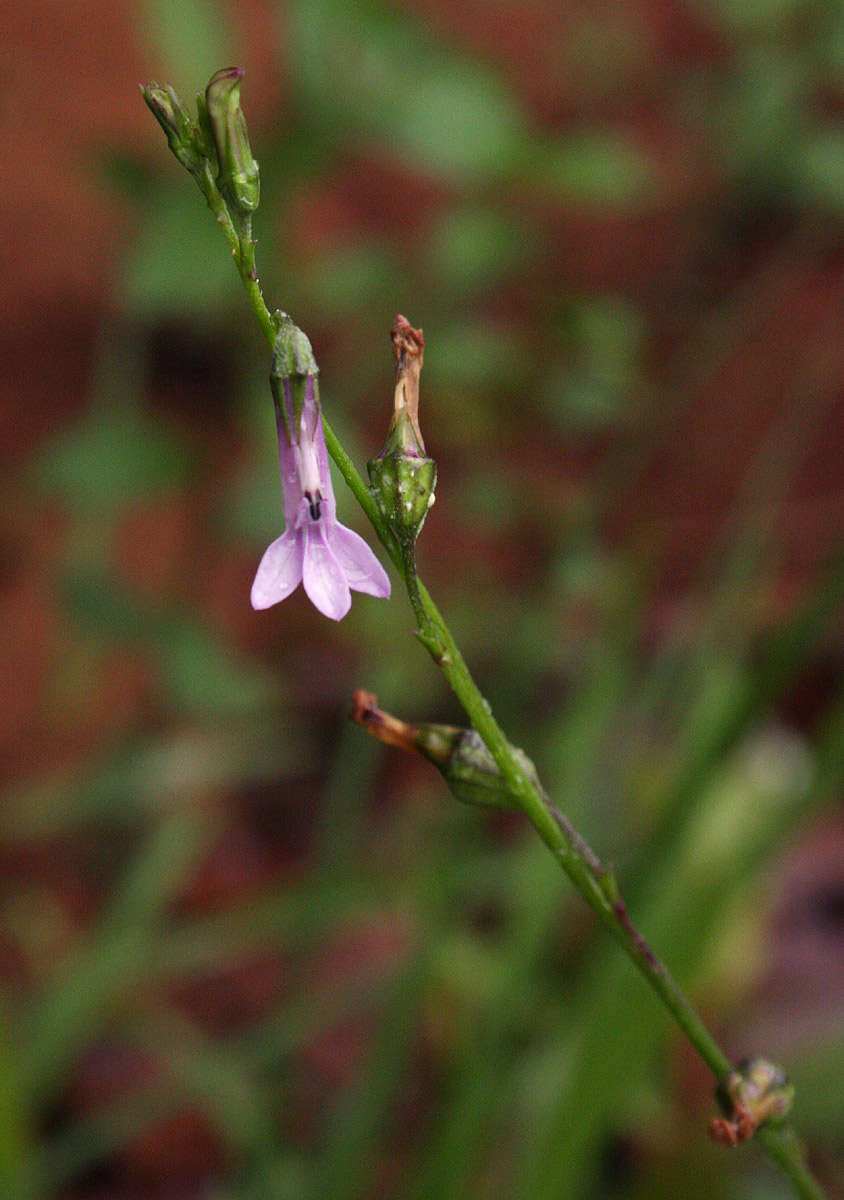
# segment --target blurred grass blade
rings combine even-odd
[[[184,885],[209,843],[215,827],[209,816],[177,813],[154,827],[115,891],[98,930],[82,945],[70,950],[66,961],[58,965],[54,976],[31,1006],[21,1043],[21,1075],[31,1111],[42,1109],[60,1091],[80,1050],[107,1026],[112,1004],[145,982],[156,954],[156,924]]]

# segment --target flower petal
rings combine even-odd
[[[325,521],[307,523],[301,528],[305,544],[302,577],[305,590],[314,605],[327,617],[338,621],[345,616],[351,606],[351,595],[344,571],[329,547]]]
[[[283,510],[285,526],[288,530],[295,529],[297,512],[302,498],[302,493],[299,485],[294,446],[288,441],[285,424],[281,414],[277,409],[276,414],[278,437],[279,462],[283,499]]]
[[[391,589],[390,581],[386,572],[369,546],[357,533],[337,522],[329,530],[329,544],[334,555],[343,570],[348,584],[352,589],[378,597],[385,598],[389,597]]]
[[[302,578],[304,546],[301,536],[290,529],[268,546],[261,560],[251,589],[251,602],[254,609],[259,610],[268,608],[284,599],[295,590]]]

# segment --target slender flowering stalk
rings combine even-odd
[[[472,729],[430,725],[414,728],[378,710],[374,697],[361,691],[356,699],[356,719],[380,739],[423,753],[440,769],[459,800],[523,811],[585,899],[643,975],[721,1083],[726,1117],[713,1123],[713,1137],[730,1145],[754,1136],[806,1200],[822,1200],[823,1192],[808,1167],[795,1132],[784,1120],[792,1097],[777,1068],[761,1061],[751,1075],[735,1070],[673,979],[632,924],[612,871],[603,866],[564,815],[551,804],[529,759],[508,741],[473,679],[458,646],[416,570],[414,543],[433,495],[436,466],[426,458],[416,417],[423,336],[400,317],[393,332],[397,363],[394,419],[388,444],[375,464],[369,489],[320,412],[316,366],[307,337],[283,313],[268,311],[257,275],[251,229],[251,193],[238,194],[239,168],[219,173],[205,98],[198,95],[199,123],[195,125],[171,89],[154,85],[141,89],[177,158],[195,177],[226,238],[257,321],[274,352],[272,382],[278,427],[286,532],[265,551],[252,588],[252,606],[263,609],[287,597],[302,581],[312,602],[327,616],[339,620],[349,609],[351,588],[386,598],[390,582],[366,542],[338,523],[325,445],[397,568],[402,570],[419,626],[416,634],[441,669],[470,719]],[[232,67],[215,76],[214,81],[239,82],[240,70]],[[387,458],[398,467],[395,473],[383,469]]]
[[[254,609],[265,609],[288,597],[302,581],[308,598],[326,616],[337,621],[346,615],[351,605],[350,589],[385,598],[390,595],[390,580],[365,540],[338,522],[317,388],[316,368],[311,356],[312,369],[305,374],[278,373],[274,366],[273,389],[275,397],[285,532],[266,549],[258,568],[250,595]],[[289,323],[299,338],[305,337]]]

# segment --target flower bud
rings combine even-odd
[[[442,773],[455,797],[462,802],[505,810],[519,808],[488,748],[475,730],[440,724],[411,725],[380,709],[375,695],[360,689],[354,693],[352,719],[380,740],[405,750],[422,754]],[[538,779],[534,765],[521,750],[515,749],[515,756],[528,778],[538,785]]]
[[[734,1146],[750,1139],[758,1128],[765,1123],[778,1124],[785,1119],[793,1103],[794,1089],[781,1068],[767,1060],[759,1058],[743,1062],[720,1082],[716,1096],[727,1118],[712,1119],[709,1131],[713,1140],[723,1145]]]
[[[153,81],[148,86],[141,85],[141,91],[145,102],[165,132],[171,150],[182,165],[194,175],[199,175],[203,169],[207,158],[202,134],[171,86],[162,87]]]
[[[419,379],[423,362],[424,338],[421,330],[414,330],[404,317],[398,315],[391,333],[396,363],[396,380],[394,396],[394,411],[385,444],[379,456],[366,464],[373,493],[380,510],[390,526],[403,543],[412,545],[421,530],[428,512],[435,499],[436,465],[433,459],[427,457],[418,421]]]
[[[240,83],[245,73],[241,67],[222,68],[213,75],[206,88],[205,99],[208,119],[215,144],[218,163],[217,184],[229,203],[246,215],[258,208],[260,193],[259,168],[252,154],[246,122],[240,103]]]

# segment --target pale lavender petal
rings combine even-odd
[[[286,598],[298,585],[302,578],[304,545],[302,537],[291,530],[287,530],[283,535],[270,544],[260,562],[251,590],[251,602],[254,609],[259,610],[268,608]]]
[[[288,440],[285,425],[281,414],[277,411],[276,415],[277,421],[280,474],[282,485],[284,522],[287,529],[294,529],[297,511],[302,497],[301,489],[299,485],[294,448]]]
[[[313,377],[307,377],[299,428],[296,430],[290,380],[284,379],[282,388],[287,424],[280,411],[276,411],[278,435],[280,470],[283,489],[283,509],[286,528],[295,528],[301,507],[302,487],[297,466],[296,451],[288,436],[288,423],[294,439],[301,443],[311,443],[315,450],[320,480],[320,487],[324,508],[330,521],[335,519],[336,507],[322,421],[321,408],[317,400]]]
[[[352,589],[378,597],[384,598],[389,597],[391,588],[390,581],[386,572],[369,546],[358,534],[338,522],[329,531],[329,543],[332,551],[344,572],[347,582]]]
[[[313,604],[327,617],[338,621],[345,616],[351,606],[351,595],[344,571],[329,547],[325,532],[325,521],[308,523],[302,529],[305,545],[302,577],[305,590]]]
[[[317,457],[323,489],[323,496],[328,506],[330,518],[334,519],[336,508],[333,486],[325,438],[321,411],[318,411],[315,432],[315,441]]]

